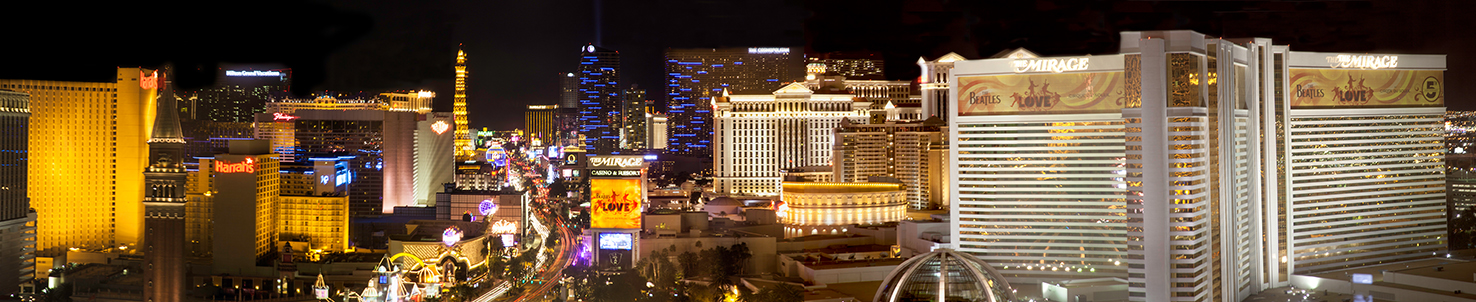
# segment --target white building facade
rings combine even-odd
[[[1220,39],[1188,31],[1124,32],[1120,55],[1048,58],[1018,57],[954,62],[950,80],[949,129],[953,129],[951,191],[956,200],[951,210],[955,248],[980,256],[1014,282],[1048,282],[1109,277],[1127,279],[1131,301],[1239,301],[1264,289],[1289,285],[1289,276],[1430,257],[1445,250],[1445,196],[1442,164],[1443,55],[1380,55],[1294,52],[1267,39]]]
[[[834,141],[833,132],[843,119],[849,119],[854,123],[866,123],[870,102],[844,92],[816,93],[801,83],[793,83],[767,95],[732,95],[721,97],[714,104],[713,164],[715,193],[722,194],[773,196],[780,192],[781,176],[779,170],[798,167],[830,164]]]

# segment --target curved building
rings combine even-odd
[[[872,301],[883,302],[908,301],[977,301],[982,302],[1015,301],[1014,288],[997,272],[986,263],[971,255],[949,249],[937,249],[935,251],[917,256],[902,263],[885,278]]]
[[[899,183],[828,183],[784,182],[781,198],[784,202],[778,210],[780,220],[785,226],[786,237],[795,237],[814,234],[833,234],[844,233],[849,226],[895,222],[904,219],[907,206],[903,185]]]

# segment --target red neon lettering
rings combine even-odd
[[[281,120],[290,121],[294,119],[297,119],[298,117],[285,114],[281,113],[273,113],[273,117],[275,121],[276,120],[281,121]]]
[[[255,173],[255,166],[254,161],[250,158],[246,158],[244,162],[236,163],[233,164],[221,161],[217,162],[214,168],[215,172],[222,173]]]
[[[152,75],[144,74],[143,71],[140,71],[140,80],[139,84],[141,88],[146,89],[156,89],[158,86],[158,79],[157,77],[158,73],[156,70]]]

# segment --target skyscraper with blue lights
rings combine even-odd
[[[734,93],[770,93],[787,83],[804,80],[804,68],[802,54],[793,53],[787,47],[750,47],[746,48],[733,48],[667,49],[666,54],[667,87],[669,125],[667,150],[671,153],[705,157],[712,157],[712,141],[713,97],[721,96],[725,90]]]
[[[619,76],[619,52],[592,45],[588,45],[582,48],[578,77],[579,75],[580,131],[584,136],[585,150],[591,154],[618,154],[620,147],[620,130],[622,126],[621,105],[621,91],[618,84]]]

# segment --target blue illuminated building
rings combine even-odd
[[[725,90],[731,93],[759,92],[767,94],[789,82],[802,81],[804,76],[803,54],[791,52],[788,47],[750,47],[746,48],[731,48],[667,49],[666,54],[666,86],[669,122],[667,152],[677,154],[711,158],[712,123],[712,97],[721,96]]]
[[[620,130],[622,126],[621,103],[621,90],[618,85],[619,75],[619,52],[592,45],[588,45],[582,48],[578,77],[579,75],[580,131],[584,136],[585,150],[590,154],[618,154],[620,149]]]

